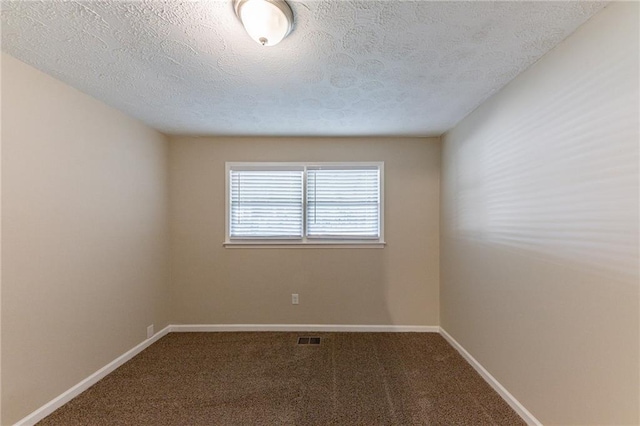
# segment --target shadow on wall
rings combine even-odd
[[[536,113],[515,121],[514,126],[497,131],[485,128],[458,148],[454,155],[461,160],[456,176],[457,201],[454,209],[453,230],[456,237],[525,251],[548,261],[570,265],[596,273],[617,276],[623,280],[637,280],[639,263],[638,224],[638,94],[629,91],[615,95],[592,89],[591,80],[606,80],[603,84],[616,88],[615,81],[624,70],[634,69],[637,54],[622,57],[617,61],[604,63],[587,71],[561,90],[547,104],[535,109]],[[475,138],[483,139],[484,143],[474,143]],[[514,144],[514,140],[527,142]]]

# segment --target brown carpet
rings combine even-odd
[[[486,425],[520,425],[524,423],[517,415],[440,335],[435,333],[170,333],[82,394],[43,420],[40,425],[366,425]],[[297,345],[298,336],[320,336],[321,345]]]

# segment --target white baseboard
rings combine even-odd
[[[440,328],[440,334],[458,351],[485,380],[511,407],[528,425],[535,426],[542,426],[542,423],[539,421],[505,388],[468,352],[451,336],[444,329]]]
[[[74,386],[17,422],[14,426],[30,426],[34,425],[95,384],[109,374],[141,352],[146,348],[170,332],[170,325],[165,328],[139,344],[89,376]]]
[[[281,332],[434,332],[436,333],[440,331],[439,326],[414,326],[392,325],[346,325],[290,324],[232,324],[210,325],[206,324],[196,325],[188,325],[171,325],[171,332],[258,332],[262,331]]]

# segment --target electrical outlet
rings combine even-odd
[[[291,298],[293,306],[299,304],[299,295],[297,294],[292,294],[292,298]]]
[[[154,325],[152,324],[147,327],[147,338],[151,338],[154,334]]]

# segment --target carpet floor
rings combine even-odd
[[[450,345],[437,333],[244,333],[170,333],[73,400],[41,421],[39,425],[380,425],[520,425],[526,424]],[[298,345],[299,336],[321,336],[320,345]]]

